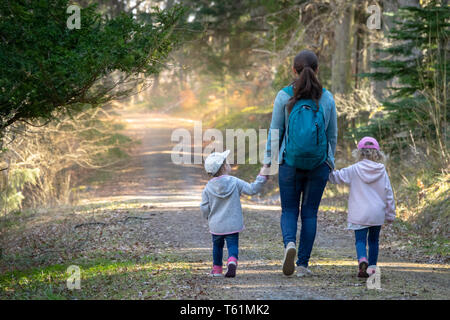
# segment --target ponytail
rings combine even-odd
[[[317,105],[317,111],[319,108],[319,103],[322,93],[322,86],[316,75],[316,73],[318,66],[317,56],[311,51],[307,50],[303,50],[294,58],[294,67],[298,74],[298,78],[292,83],[294,94],[289,101],[286,106],[289,115],[296,102],[302,99],[311,99],[315,101]]]

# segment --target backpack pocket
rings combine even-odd
[[[315,168],[321,164],[326,160],[328,151],[323,112],[321,107],[317,112],[309,105],[305,106],[300,104],[294,107],[289,117],[288,124],[288,133],[286,147],[285,160],[288,165],[305,170],[310,170]]]

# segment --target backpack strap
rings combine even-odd
[[[282,141],[285,140],[285,145],[287,144],[288,134],[288,124],[289,118],[287,115],[286,108],[284,108],[284,112],[285,124],[284,132],[283,134]],[[290,97],[293,97],[294,93],[292,84],[281,89]],[[283,153],[283,159],[285,155]],[[285,153],[285,150],[284,151]]]

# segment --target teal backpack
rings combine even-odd
[[[311,170],[324,163],[327,158],[328,149],[328,145],[326,133],[324,111],[322,107],[317,105],[312,99],[300,99],[293,107],[289,116],[286,130],[287,138],[284,157],[284,161],[290,166],[305,170]],[[291,97],[294,95],[292,86],[288,86],[282,89]]]

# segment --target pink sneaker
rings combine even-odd
[[[210,273],[210,276],[215,277],[222,277],[223,275],[223,270],[222,266],[214,265],[213,264],[213,268]]]
[[[237,259],[233,256],[229,258],[227,264],[227,272],[225,275],[225,277],[235,277],[236,273],[237,265]]]
[[[361,278],[368,278],[369,276],[369,274],[367,272],[368,265],[368,261],[367,258],[363,257],[364,258],[359,259],[359,270],[358,277]]]

